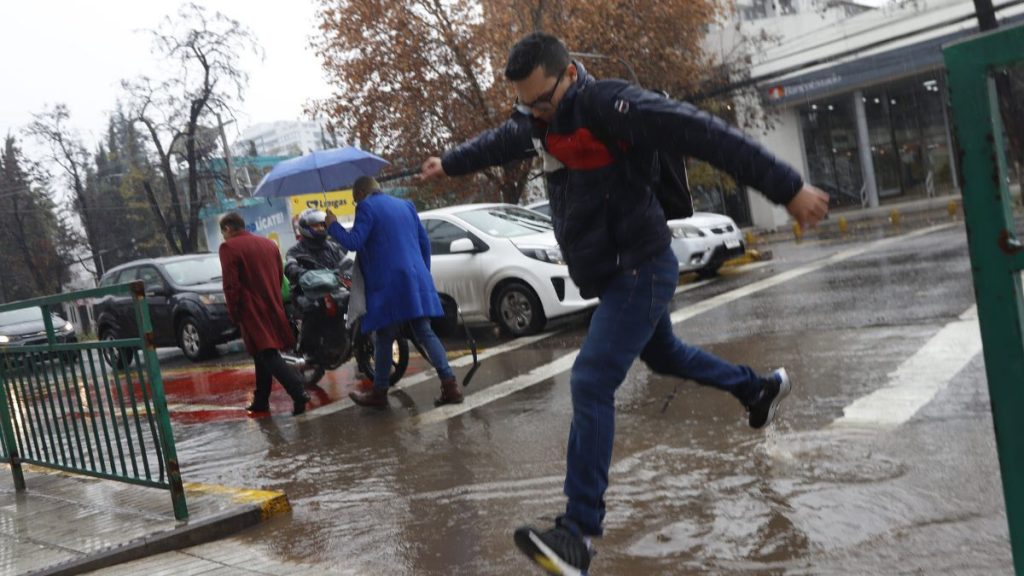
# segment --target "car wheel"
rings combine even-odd
[[[211,356],[214,348],[209,343],[206,337],[195,319],[191,317],[185,317],[178,323],[178,340],[179,346],[187,358],[195,363]]]
[[[721,262],[712,262],[706,266],[697,270],[698,276],[703,279],[708,279],[717,276],[718,272],[721,267],[723,263]]]
[[[133,361],[134,356],[130,348],[120,348],[104,347],[102,351],[103,358],[108,365],[116,369],[122,369],[128,367]],[[104,342],[120,339],[113,329],[106,327],[102,327],[99,332],[99,339]]]
[[[494,306],[495,316],[501,330],[507,335],[515,337],[534,334],[540,331],[546,323],[546,319],[538,297],[530,287],[520,282],[511,282],[501,287],[496,294],[494,300]]]

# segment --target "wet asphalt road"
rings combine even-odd
[[[720,356],[764,370],[784,364],[794,378],[794,389],[775,424],[765,432],[750,431],[742,408],[726,393],[655,375],[638,362],[617,394],[617,433],[606,526],[591,573],[620,575],[681,574],[1011,574],[1012,565],[982,357],[968,352],[952,373],[921,379],[935,394],[896,423],[877,424],[868,408],[866,422],[856,427],[836,424],[857,400],[885,390],[900,375],[925,373],[914,366],[945,365],[953,355],[935,341],[973,305],[970,269],[962,223],[884,241],[882,229],[855,238],[772,245],[772,261],[727,271],[709,283],[685,282],[673,304],[676,335]],[[484,351],[500,351],[483,362],[461,413],[433,409],[438,380],[416,374],[425,368],[417,357],[405,381],[414,384],[392,394],[388,412],[364,411],[339,400],[357,384],[350,364],[329,375],[308,417],[290,418],[287,398],[275,390],[275,415],[253,419],[239,411],[251,386],[251,368],[237,352],[198,367],[173,359],[164,362],[184,480],[285,491],[294,512],[233,538],[233,542],[285,563],[321,568],[326,573],[420,575],[464,574],[509,575],[538,573],[514,549],[510,533],[521,523],[546,522],[562,510],[561,484],[570,412],[567,365],[585,335],[585,318],[564,321],[525,345],[476,330]],[[445,342],[453,352],[463,346],[459,338]]]

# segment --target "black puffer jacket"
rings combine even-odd
[[[299,277],[308,270],[323,269],[337,271],[346,254],[345,250],[333,240],[328,238],[321,242],[315,241],[303,238],[286,252],[285,274],[289,281],[293,291],[301,292],[299,285]]]
[[[577,62],[578,78],[559,103],[554,120],[549,125],[517,112],[508,121],[447,152],[442,159],[446,174],[456,176],[541,154],[546,175],[555,233],[573,279],[585,297],[598,296],[616,271],[632,269],[667,248],[672,238],[647,176],[655,151],[701,159],[733,176],[739,183],[756,188],[777,204],[786,204],[803,186],[800,175],[744,134],[697,108],[621,81],[595,81]],[[602,142],[617,141],[627,154],[614,156]]]

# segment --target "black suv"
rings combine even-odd
[[[99,286],[107,286],[140,280],[144,282],[156,346],[179,346],[189,360],[198,361],[213,356],[216,345],[238,337],[238,330],[229,319],[221,281],[221,268],[218,254],[203,253],[132,261],[113,268],[103,275]],[[99,339],[104,340],[137,337],[138,329],[130,295],[105,296],[95,304]],[[131,356],[112,354],[107,357],[111,364],[118,365],[131,362]]]

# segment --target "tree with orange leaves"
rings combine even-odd
[[[336,89],[331,96],[313,105],[316,112],[325,114],[334,128],[357,144],[381,154],[400,165],[415,167],[426,155],[443,150],[505,120],[511,110],[513,94],[502,73],[508,49],[524,34],[541,29],[560,35],[588,69],[598,77],[619,77],[637,81],[644,86],[682,96],[719,77],[722,67],[700,48],[708,28],[727,9],[716,0],[481,0],[477,3],[427,0],[323,0],[319,12],[321,36],[313,42]],[[446,182],[446,189],[423,186],[416,199],[425,207],[469,201],[519,202],[528,179],[529,166],[518,164],[483,172],[479,177]]]

